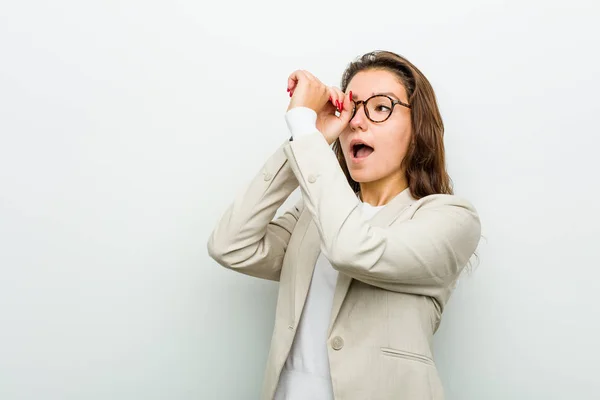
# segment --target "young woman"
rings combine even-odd
[[[224,214],[209,238],[208,251],[212,258],[225,267],[250,275],[280,282],[274,329],[261,398],[283,400],[364,399],[443,399],[443,391],[432,354],[432,338],[439,325],[442,313],[460,274],[477,247],[480,237],[480,221],[475,208],[466,200],[453,195],[445,164],[442,121],[433,90],[425,76],[408,60],[390,51],[370,52],[350,63],[344,72],[340,88],[326,86],[307,71],[295,71],[286,83],[291,100],[285,117],[292,136],[275,151],[260,171]],[[274,218],[279,207],[299,185],[302,199],[278,218]]]

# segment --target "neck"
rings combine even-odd
[[[390,201],[397,195],[408,187],[408,185],[404,174],[395,174],[376,181],[360,183],[360,199],[365,203],[367,203],[373,206],[381,206],[386,204]]]

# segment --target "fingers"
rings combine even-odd
[[[341,95],[341,100],[343,103],[343,108],[346,110],[351,110],[353,107],[353,103],[351,100],[351,91],[347,94],[340,91]]]
[[[303,73],[301,70],[298,70],[293,72],[293,73],[289,75],[287,85],[287,90],[290,94],[290,98],[293,94],[293,93],[297,86],[299,81],[302,77]]]
[[[287,87],[287,91],[289,92],[290,98],[293,94],[293,93],[297,86],[299,80],[299,76],[298,75],[295,70],[295,72],[291,74],[288,78]]]
[[[290,98],[292,96],[300,81],[300,80],[304,80],[308,82],[312,82],[321,84],[321,82],[313,75],[309,72],[305,70],[296,70],[288,77],[287,90],[290,94]]]
[[[328,98],[333,95],[336,99],[336,108],[341,109],[342,105],[342,101],[338,92],[334,91],[330,93],[329,87],[325,85],[308,71],[302,70],[297,70],[288,76],[288,91],[291,98],[288,110],[292,108],[301,106],[313,109],[318,113],[322,111],[326,107],[328,113],[333,111],[334,107],[329,105]]]
[[[308,79],[312,81],[320,82],[316,77],[309,72],[305,70],[301,70],[306,77]]]
[[[329,100],[329,104],[337,109],[338,109],[339,102],[338,99],[338,93],[336,92],[334,87],[328,87]]]
[[[297,86],[300,80],[311,80],[311,81],[315,79],[311,74],[304,70],[295,70],[288,78],[288,85],[287,90],[290,94],[290,98],[293,94],[293,93]]]
[[[342,96],[343,107],[342,105],[342,111],[340,115],[340,119],[347,124],[350,120],[352,116],[354,108],[354,104],[352,100],[352,92],[351,90],[348,94],[344,94],[342,91],[343,98]]]
[[[288,92],[290,97],[292,97],[294,91],[297,85],[298,84],[294,81],[290,81],[288,78],[288,85],[287,92]]]
[[[335,87],[330,87],[329,90],[331,98],[331,103],[335,106],[337,110],[341,112],[344,108],[344,98],[345,94],[339,88]]]

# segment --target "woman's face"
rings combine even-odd
[[[368,119],[364,110],[364,104],[361,104],[349,124],[341,134],[339,138],[344,157],[353,180],[360,183],[364,183],[397,178],[405,179],[401,165],[410,143],[411,135],[411,118],[410,109],[398,104],[394,106],[390,117],[384,122],[376,123]],[[356,101],[366,99],[376,94],[386,94],[393,99],[408,103],[406,91],[395,74],[385,70],[368,70],[357,73],[349,83],[345,93],[352,92],[352,99]],[[360,140],[373,149],[364,148],[356,153],[356,148],[352,145],[354,140]]]

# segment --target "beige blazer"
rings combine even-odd
[[[476,249],[480,238],[480,223],[477,212],[469,202],[452,195],[431,195],[416,201],[407,189],[400,193],[367,222],[360,214],[359,199],[350,187],[331,149],[319,131],[290,142],[286,141],[266,162],[260,172],[226,210],[208,240],[208,253],[222,266],[251,276],[279,281],[279,287],[274,328],[263,385],[262,399],[272,399],[284,364],[291,347],[307,295],[316,261],[321,250],[339,273],[334,297],[328,336],[328,353],[335,400],[443,399],[443,391],[432,353],[432,338],[439,325],[442,312],[460,273]],[[303,199],[275,220],[276,211],[299,184]]]

